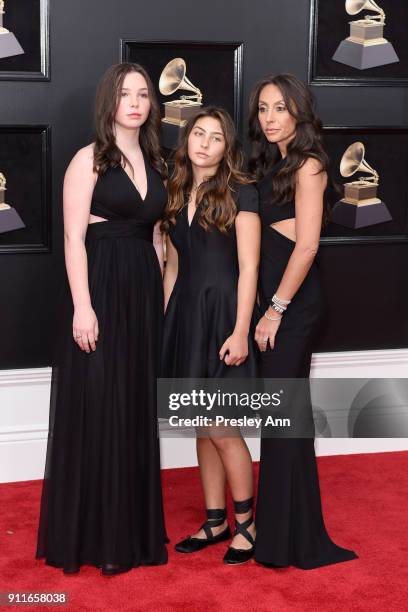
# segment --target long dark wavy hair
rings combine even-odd
[[[268,142],[261,128],[258,117],[259,100],[262,89],[269,84],[275,84],[279,89],[288,111],[296,121],[296,131],[293,139],[288,143],[287,148],[286,162],[274,176],[273,191],[271,195],[271,202],[281,204],[293,200],[295,195],[295,175],[309,157],[316,159],[320,166],[319,172],[329,172],[329,159],[322,145],[321,134],[322,124],[316,113],[316,105],[315,100],[309,88],[295,76],[290,74],[281,74],[276,76],[267,76],[256,83],[250,95],[249,122],[249,136],[252,142],[252,154],[248,166],[250,172],[258,182],[267,172],[271,166],[282,158],[277,144]]]
[[[254,182],[243,171],[244,157],[236,132],[233,120],[225,109],[213,106],[204,107],[196,116],[188,121],[180,143],[174,157],[174,171],[168,183],[169,198],[162,227],[163,231],[168,231],[170,225],[175,223],[176,216],[182,208],[186,205],[193,186],[193,173],[191,161],[188,155],[188,139],[196,123],[202,118],[211,117],[219,121],[225,142],[225,151],[223,157],[215,174],[202,182],[197,190],[196,199],[197,207],[202,204],[197,213],[199,223],[206,231],[213,224],[223,233],[227,233],[229,228],[233,225],[237,212],[235,195],[237,186]]]
[[[161,148],[159,136],[161,119],[159,106],[152,82],[147,72],[141,65],[134,63],[113,64],[105,73],[98,84],[95,101],[95,120],[94,171],[101,175],[105,173],[109,168],[128,164],[133,172],[132,167],[122,151],[117,147],[114,130],[114,122],[124,80],[127,74],[134,72],[140,73],[146,81],[151,108],[147,119],[140,129],[139,138],[140,146],[151,164],[159,173],[163,179],[167,177],[167,169],[161,153]]]

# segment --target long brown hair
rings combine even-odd
[[[188,140],[191,132],[197,122],[203,117],[211,117],[219,121],[225,140],[225,151],[216,173],[200,184],[196,196],[196,205],[201,207],[197,212],[199,224],[206,230],[213,224],[223,233],[227,233],[228,229],[233,225],[237,211],[235,197],[237,184],[247,184],[253,182],[242,170],[244,160],[242,150],[237,138],[236,130],[232,119],[225,109],[213,106],[205,107],[195,116],[188,121],[177,150],[174,157],[174,171],[168,185],[169,198],[162,227],[167,232],[171,223],[174,225],[177,213],[185,206],[193,186],[193,173],[191,161],[188,155]]]
[[[317,115],[315,100],[309,88],[295,76],[290,74],[282,74],[275,76],[267,76],[256,83],[251,93],[249,115],[249,136],[252,142],[252,155],[248,166],[251,174],[259,181],[273,164],[282,158],[277,144],[268,142],[261,128],[258,117],[258,110],[260,93],[265,86],[273,84],[279,88],[288,111],[296,121],[296,132],[294,138],[288,144],[287,149],[286,162],[277,173],[274,178],[272,202],[280,204],[293,200],[295,193],[295,173],[305,162],[308,157],[316,159],[320,164],[320,172],[328,172],[329,160],[321,142],[321,122]]]
[[[164,179],[167,175],[166,166],[162,157],[159,135],[160,131],[160,109],[151,79],[143,67],[135,63],[114,64],[105,72],[98,85],[95,101],[95,134],[94,157],[94,171],[100,175],[105,173],[109,168],[123,164],[131,165],[116,143],[114,131],[114,121],[124,80],[127,74],[134,72],[140,73],[146,80],[151,107],[147,120],[141,127],[139,136],[140,146],[151,164]]]

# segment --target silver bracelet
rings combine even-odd
[[[271,316],[267,314],[267,310],[264,314],[264,315],[267,320],[274,321],[279,321],[282,317],[283,316],[277,317],[271,317]]]
[[[282,307],[275,303],[276,302],[271,301],[271,308],[280,314],[283,314],[286,309],[286,307]]]
[[[275,293],[272,299],[272,300],[280,305],[284,306],[290,304],[291,302],[291,300],[287,300],[279,298]]]
[[[287,309],[287,304],[283,303],[278,299],[276,298],[276,294],[275,294],[270,301],[271,307],[277,312],[281,314]]]

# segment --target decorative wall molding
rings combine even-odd
[[[0,444],[9,443],[14,443],[30,441],[43,441],[47,439],[48,431],[48,424],[41,425],[28,425],[23,428],[13,427],[1,427],[0,432]]]
[[[335,371],[329,376],[343,375],[343,368],[352,368],[356,365],[359,369],[366,368],[372,369],[366,376],[373,377],[372,367],[381,369],[382,373],[380,377],[386,377],[390,375],[388,368],[393,367],[394,377],[395,373],[394,366],[401,366],[405,373],[408,378],[408,349],[390,349],[388,350],[377,350],[363,351],[341,352],[317,353],[313,354],[312,361],[312,375],[317,377],[321,376],[323,368],[330,368]],[[355,377],[361,377],[360,373]]]
[[[0,370],[0,387],[4,387],[20,385],[45,384],[50,384],[51,378],[51,368],[35,368],[33,369]]]

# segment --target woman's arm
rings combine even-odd
[[[327,176],[325,172],[319,172],[321,166],[317,160],[309,158],[297,173],[295,204],[296,216],[295,222],[296,234],[296,245],[289,260],[280,284],[276,293],[279,298],[291,300],[302,284],[309,270],[318,251],[323,211],[323,196],[327,182]]]
[[[165,310],[166,310],[168,303],[176,281],[178,274],[178,256],[177,251],[173,245],[169,236],[167,236],[166,245],[166,263],[164,277],[164,298]]]
[[[256,296],[260,251],[260,239],[261,229],[259,216],[251,212],[242,211],[237,216],[235,221],[239,269],[237,314],[235,327],[233,333],[224,343],[220,350],[220,359],[225,359],[226,365],[239,365],[244,362],[248,354],[248,335]]]
[[[164,258],[163,239],[163,235],[160,228],[161,222],[162,221],[158,221],[154,226],[153,237],[153,245],[155,249],[158,258],[162,276],[164,271]]]
[[[327,176],[325,172],[319,172],[320,168],[319,162],[313,158],[309,158],[297,173],[295,202],[296,216],[295,222],[296,232],[296,243],[276,293],[277,297],[286,300],[291,300],[302,284],[312,264],[318,250],[321,228],[323,209],[323,196],[327,182]],[[274,340],[280,321],[271,321],[262,316],[258,324],[255,337],[261,351],[265,351],[268,345],[261,341],[268,337],[271,348],[273,348]],[[280,317],[270,306],[266,313],[275,319]]]
[[[65,260],[69,283],[74,307],[73,332],[74,339],[82,349],[89,353],[90,349],[95,350],[98,336],[98,323],[91,304],[88,281],[88,275],[87,256],[85,246],[85,237],[89,219],[91,200],[96,178],[93,169],[93,147],[91,145],[82,149],[74,156],[65,174],[63,197],[64,225],[64,240]]]

